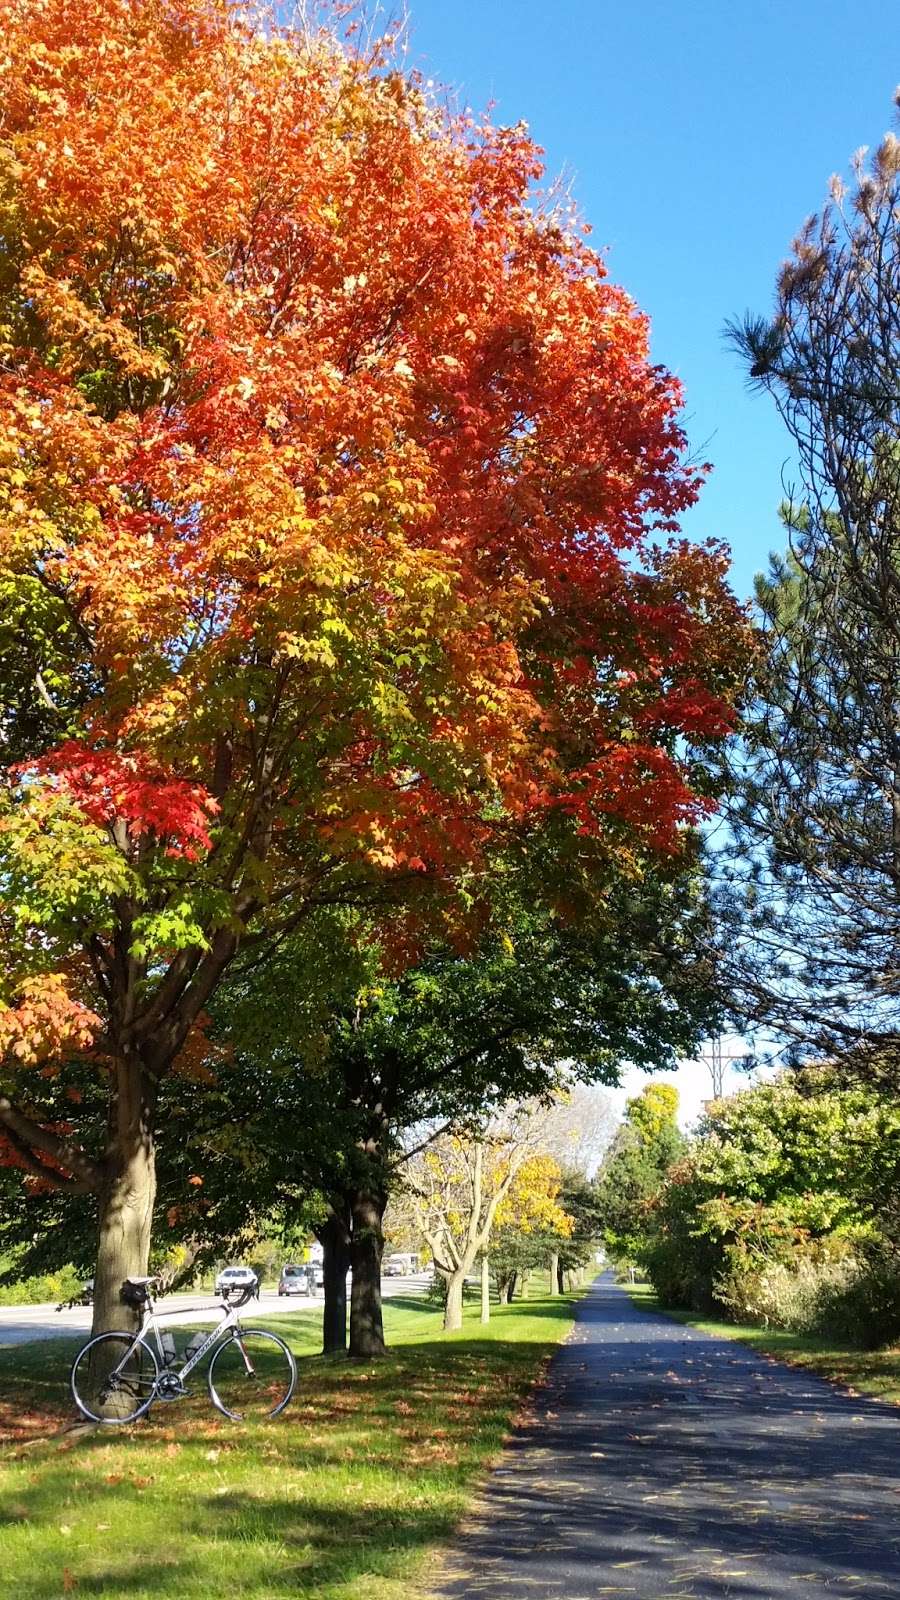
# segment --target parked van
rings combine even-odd
[[[394,1253],[385,1259],[382,1270],[384,1276],[406,1276],[419,1272],[419,1258],[417,1253]]]
[[[279,1296],[295,1294],[309,1294],[311,1290],[311,1275],[310,1268],[303,1264],[287,1264],[282,1267],[278,1287]]]

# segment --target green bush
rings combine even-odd
[[[872,1348],[900,1339],[900,1232],[900,1109],[892,1098],[864,1085],[844,1085],[830,1068],[806,1068],[714,1103],[681,1161],[671,1167],[656,1193],[646,1203],[647,1239],[642,1258],[662,1303],[802,1333],[821,1333],[838,1341]]]
[[[886,1245],[880,1243],[868,1246],[852,1261],[843,1281],[823,1282],[817,1299],[815,1330],[862,1349],[874,1349],[900,1342],[900,1257]]]
[[[851,1254],[796,1250],[792,1260],[775,1260],[762,1257],[755,1262],[742,1258],[739,1264],[715,1282],[715,1299],[733,1320],[802,1333],[816,1332],[822,1329],[824,1308],[828,1297],[843,1294],[853,1279],[856,1263]]]
[[[51,1302],[59,1303],[70,1299],[80,1292],[84,1279],[71,1265],[56,1272],[28,1278],[14,1282],[0,1282],[0,1305],[10,1306]]]

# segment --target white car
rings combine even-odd
[[[226,1293],[233,1290],[252,1289],[254,1293],[258,1292],[259,1282],[257,1273],[251,1268],[244,1266],[229,1266],[219,1272],[215,1282],[215,1292],[219,1294]]]

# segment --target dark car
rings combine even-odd
[[[278,1287],[279,1296],[295,1294],[309,1294],[311,1290],[310,1270],[308,1266],[300,1264],[286,1264],[281,1271]]]

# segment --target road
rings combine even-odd
[[[441,1572],[432,1600],[596,1600],[826,1600],[849,1595],[877,1600],[900,1596],[900,1491],[897,1480],[900,1410],[848,1394],[797,1368],[782,1366],[730,1340],[714,1338],[633,1306],[624,1291],[604,1277],[582,1302],[573,1334],[556,1358],[530,1417],[516,1432]]]
[[[87,1334],[90,1330],[92,1313],[90,1307],[77,1307],[58,1313],[54,1304],[0,1307],[0,1347],[75,1333]],[[221,1315],[220,1303],[209,1294],[171,1295],[156,1302],[156,1309],[174,1328],[181,1324],[213,1325]],[[280,1297],[274,1292],[265,1292],[250,1305],[255,1315],[282,1315],[323,1306],[322,1294]],[[429,1282],[427,1274],[406,1277],[384,1278],[382,1285],[383,1296],[388,1299],[393,1295],[421,1295]]]

